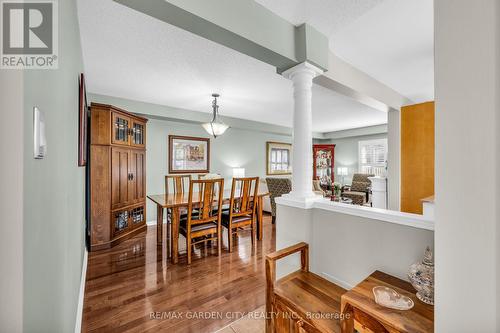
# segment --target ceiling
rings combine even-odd
[[[152,18],[109,0],[78,0],[78,9],[87,87],[89,92],[125,98],[203,112],[211,112],[211,92],[220,92],[221,115],[291,127],[293,102],[291,82],[277,74],[274,67],[178,28]],[[418,39],[414,30],[411,39],[421,41],[412,48],[394,47],[405,33],[398,32],[396,37],[386,37],[377,44],[363,36],[368,35],[373,39],[376,34],[374,30],[382,32],[388,24],[379,22],[366,31],[366,27],[381,17],[385,20],[390,13],[377,13],[378,9],[388,5],[395,16],[400,9],[396,2],[413,3],[427,2],[433,0],[333,0],[327,1],[307,0],[309,10],[304,15],[316,18],[315,13],[331,12],[336,14],[318,16],[318,30],[322,23],[329,32],[331,46],[337,54],[347,61],[398,91],[408,90],[409,94],[419,95],[405,85],[409,81],[417,87],[430,80],[419,78],[418,74],[425,73],[415,58],[420,54],[426,57],[427,49],[420,49],[427,38]],[[313,85],[313,130],[321,133],[387,123],[387,113],[370,108],[325,88]],[[269,8],[294,23],[287,15],[295,15],[297,20],[302,20],[304,0],[268,0],[273,4],[280,4],[291,13],[278,13],[279,8]],[[356,36],[356,43],[349,42],[349,36]],[[395,24],[400,21],[393,18],[389,21]],[[257,0],[267,6],[265,0]],[[421,17],[414,12],[417,21]]]
[[[434,69],[433,58],[434,50],[433,27],[433,0],[254,0],[294,24],[308,23],[329,38],[330,49],[338,56],[350,64],[390,87],[402,95],[417,103],[434,99]]]

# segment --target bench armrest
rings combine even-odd
[[[267,255],[266,258],[266,279],[269,285],[274,285],[276,274],[276,261],[292,254],[299,252],[301,252],[301,269],[306,272],[309,271],[309,248],[308,243],[302,242],[297,244],[296,244]]]
[[[308,259],[309,248],[308,244],[304,242],[299,243],[267,255],[265,264],[266,272],[266,312],[269,314],[273,312],[272,305],[274,297],[274,286],[276,278],[276,261],[283,258],[295,253],[300,252],[301,254],[301,269],[307,272],[309,269],[309,257]],[[266,320],[266,332],[269,333],[274,331],[272,327],[272,320]]]
[[[294,245],[288,247],[269,254],[266,256],[266,260],[275,261],[295,253],[300,251],[302,255],[303,254],[308,254],[308,244],[304,242],[301,242]]]

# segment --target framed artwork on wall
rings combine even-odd
[[[86,94],[85,82],[83,73],[81,73],[79,79],[79,94],[78,117],[78,166],[86,166],[87,162],[87,146],[88,110]]]
[[[169,135],[168,138],[169,156],[168,161],[169,173],[173,174],[178,173],[209,173],[210,165],[210,138],[193,137],[185,136]]]
[[[287,143],[273,142],[266,142],[266,166],[267,164],[266,173],[268,175],[287,175],[291,174],[292,145]]]

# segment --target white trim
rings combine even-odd
[[[293,196],[291,193],[287,193],[289,194],[285,194],[280,197],[275,198],[275,202],[278,204],[282,204],[288,206],[305,209],[310,209],[314,207],[314,203],[318,200],[322,198],[322,197],[318,195],[314,195],[310,197],[301,197],[301,198]]]
[[[85,249],[84,256],[83,258],[81,278],[80,288],[78,301],[76,317],[75,326],[75,333],[81,333],[81,329],[83,310],[84,296],[85,290],[86,276],[88,257],[88,252],[86,248]]]
[[[151,221],[147,221],[146,224],[148,226],[153,226],[157,225],[157,220],[149,220]],[[166,224],[166,219],[164,219],[163,224]]]
[[[308,205],[301,205],[301,202],[281,197],[276,199],[276,203],[282,205],[298,208],[307,209],[313,208],[342,213],[392,223],[416,228],[434,231],[434,221],[428,217],[420,215],[395,211],[383,209],[362,206],[333,202],[325,198],[319,196],[313,201],[306,204]]]
[[[348,283],[329,274],[325,272],[321,272],[320,275],[331,282],[347,290],[349,290],[353,288],[355,286]]]

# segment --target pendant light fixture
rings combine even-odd
[[[211,96],[215,98],[214,99],[212,103],[213,115],[212,121],[211,122],[202,124],[203,128],[211,135],[215,138],[221,135],[226,131],[229,126],[223,123],[219,118],[218,110],[219,106],[217,104],[217,99],[220,95],[215,93]]]

